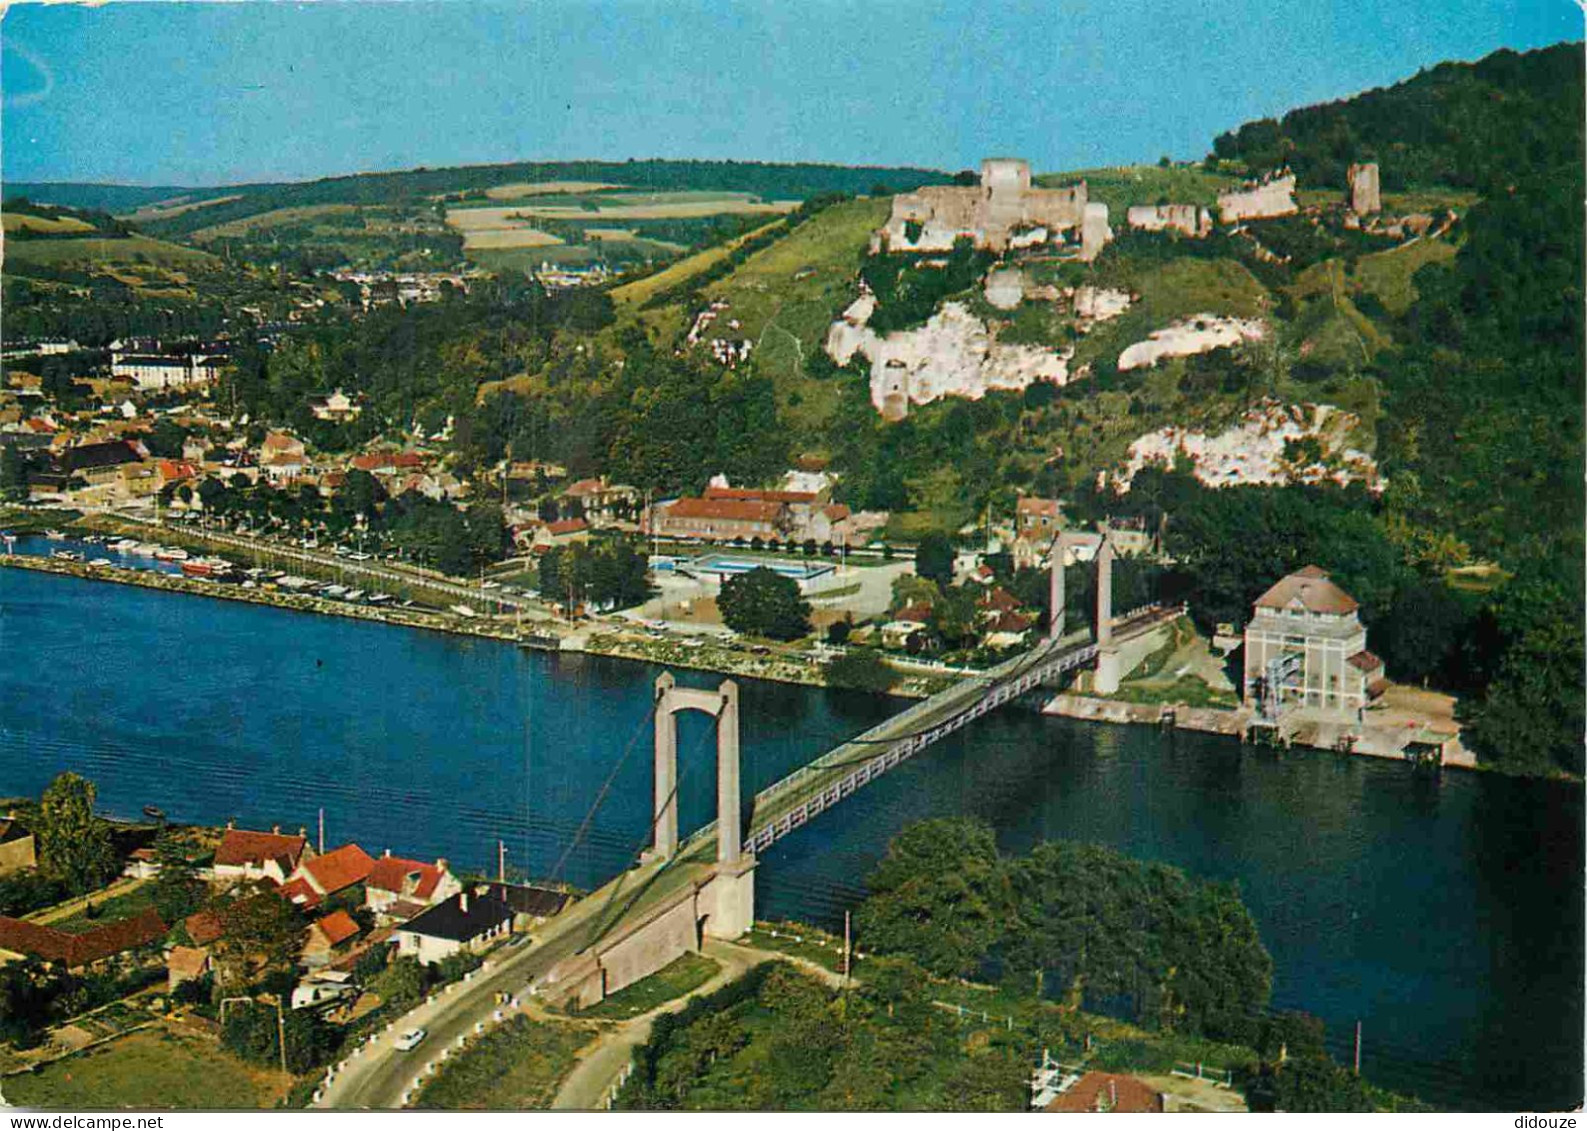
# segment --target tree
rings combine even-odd
[[[917,545],[915,559],[917,577],[937,582],[941,586],[946,587],[951,583],[953,574],[954,550],[947,536],[934,531],[922,537]]]
[[[782,640],[798,639],[810,631],[810,605],[801,597],[796,581],[763,567],[727,579],[722,585],[717,603],[725,624],[736,632]]]
[[[1360,1079],[1334,1063],[1326,1055],[1313,1054],[1289,1058],[1281,1063],[1264,1063],[1245,1075],[1241,1082],[1250,1110],[1272,1112],[1372,1112],[1374,1108]]]
[[[93,814],[97,791],[92,782],[69,770],[57,776],[44,791],[39,812],[37,833],[41,868],[64,882],[74,894],[94,890],[116,873],[116,862],[108,828],[105,822]]]
[[[26,464],[19,448],[12,444],[0,445],[0,499],[16,501],[27,497],[27,477]]]
[[[846,653],[827,662],[823,667],[823,677],[827,686],[880,693],[889,691],[897,675],[885,662],[880,653],[873,649],[855,646],[850,648]]]
[[[300,957],[307,934],[307,924],[300,910],[261,881],[245,886],[238,897],[217,909],[223,918],[225,931],[213,946],[218,984],[229,992],[248,990],[280,973],[292,974]]]
[[[203,902],[207,889],[189,858],[186,847],[166,828],[156,840],[154,847],[155,857],[159,870],[151,884],[154,904],[165,924],[176,924],[199,908]]]
[[[891,840],[886,855],[867,881],[872,894],[860,909],[857,927],[867,949],[882,953],[906,954],[933,973],[946,977],[972,974],[1002,932],[1011,907],[1007,877],[999,858],[990,825],[967,818],[945,818],[916,822]]]

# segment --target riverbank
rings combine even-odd
[[[1459,733],[1434,730],[1425,718],[1414,717],[1390,703],[1388,712],[1357,728],[1305,719],[1284,727],[1276,737],[1278,744],[1399,761],[1416,761],[1428,757],[1437,764],[1475,770],[1479,768],[1474,754],[1461,743]],[[1055,696],[1042,708],[1044,714],[1095,722],[1166,727],[1234,738],[1244,742],[1249,739],[1256,714],[1249,708],[1228,709],[1168,703],[1138,703],[1066,693]]]
[[[309,595],[144,570],[18,554],[0,555],[0,565],[86,580],[132,585],[138,587],[465,636],[486,638],[557,653],[583,653],[809,687],[826,687],[821,663],[784,651],[761,654],[729,644],[693,638],[574,627],[546,621],[525,621],[481,615],[469,617],[443,610],[355,605]],[[913,699],[924,698],[946,686],[951,676],[916,676],[901,680],[891,694]]]

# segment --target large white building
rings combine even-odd
[[[125,354],[115,353],[112,360],[110,376],[131,379],[139,391],[158,391],[207,384],[217,379],[227,359],[222,356],[196,354],[179,356],[144,354]]]
[[[1244,699],[1270,717],[1295,709],[1348,722],[1359,721],[1361,712],[1385,685],[1382,661],[1366,649],[1366,632],[1358,617],[1359,604],[1316,565],[1309,565],[1280,580],[1257,599],[1244,635]]]

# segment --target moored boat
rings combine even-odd
[[[184,562],[190,558],[190,554],[181,548],[157,547],[154,553],[156,560],[168,562]]]

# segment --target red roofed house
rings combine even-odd
[[[174,482],[181,482],[194,479],[197,475],[197,469],[191,464],[185,461],[168,459],[161,459],[157,465],[159,485],[163,487]]]
[[[1067,1090],[1058,1096],[1045,1107],[1045,1112],[1163,1113],[1166,1108],[1163,1095],[1135,1077],[1089,1070]]]
[[[538,529],[533,542],[534,548],[547,548],[588,541],[590,534],[589,524],[582,518],[566,519],[550,523]]]
[[[315,907],[326,897],[351,888],[365,880],[374,864],[374,860],[358,846],[350,843],[320,855],[302,860],[282,889],[282,894],[299,906],[308,909]]]
[[[203,977],[211,968],[211,958],[208,949],[203,947],[190,947],[178,945],[170,948],[166,953],[167,971],[167,992],[174,991],[185,982]]]
[[[0,916],[0,950],[21,956],[31,956],[75,970],[83,969],[128,950],[150,945],[162,940],[169,929],[152,906],[133,916],[83,933],[73,934],[48,926]]]
[[[346,910],[336,910],[314,921],[309,927],[302,954],[303,964],[310,967],[327,965],[331,962],[338,947],[357,936],[361,928]]]
[[[635,504],[639,497],[638,491],[632,486],[608,484],[604,478],[579,480],[568,486],[563,493],[566,498],[579,500],[585,516],[592,519],[612,517],[618,509]]]
[[[787,506],[784,502],[725,498],[690,498],[686,497],[654,508],[653,518],[654,532],[662,536],[716,540],[746,539],[785,540],[794,526]]]
[[[268,879],[280,885],[288,881],[306,854],[312,854],[305,834],[281,835],[278,827],[269,833],[232,829],[227,830],[215,855],[214,874],[218,880]]]
[[[365,882],[365,906],[379,914],[404,920],[430,906],[445,900],[462,890],[462,885],[450,872],[446,860],[440,859],[432,864],[393,856],[388,852],[375,860]]]
[[[778,504],[786,508],[788,536],[797,541],[814,540],[818,542],[837,541],[844,536],[844,523],[850,516],[849,508],[841,504],[830,504],[830,487],[824,487],[820,491],[770,490],[709,486],[704,493],[704,499],[711,501],[731,501]]]
[[[1366,648],[1366,632],[1358,617],[1359,603],[1330,579],[1327,571],[1310,564],[1280,580],[1258,598],[1244,633],[1244,697],[1248,704],[1266,708],[1270,714],[1299,708],[1318,719],[1359,723],[1364,707],[1386,687],[1382,662]]]

